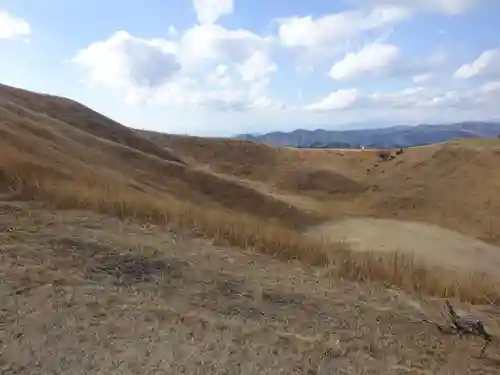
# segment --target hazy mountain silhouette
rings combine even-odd
[[[441,124],[432,125],[426,124],[414,126],[395,126],[383,128],[347,130],[326,130],[322,129],[310,130],[298,129],[291,132],[272,132],[260,135],[243,134],[236,137],[238,138],[282,146],[324,148],[344,148],[371,147],[406,147],[430,144],[452,140],[458,138],[486,138],[497,137],[500,133],[500,122],[459,122],[461,123]]]

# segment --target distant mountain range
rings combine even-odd
[[[273,132],[261,135],[241,134],[236,138],[272,144],[272,145],[305,148],[386,148],[418,146],[442,142],[460,138],[485,138],[498,137],[500,133],[500,122],[460,122],[462,123],[441,124],[433,125],[425,124],[413,126],[396,126],[383,128],[346,130],[325,130],[321,129],[313,130],[298,129],[291,132]]]

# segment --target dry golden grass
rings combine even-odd
[[[378,154],[380,150],[324,150],[280,148],[239,140],[176,136],[137,131],[157,144],[185,155],[187,161],[193,165],[202,164],[209,166],[213,170],[266,184],[270,192],[296,195],[321,201],[323,216],[334,218],[351,215],[426,221],[499,245],[500,209],[500,171],[497,167],[500,153],[500,139],[480,139],[464,140],[408,149],[402,155],[396,155],[396,150],[392,150],[393,160],[382,161]]]
[[[2,374],[102,373],[107,374],[276,374],[397,374],[408,373],[499,374],[500,355],[493,344],[482,358],[478,357],[482,341],[464,338],[457,343],[456,336],[442,334],[431,324],[417,324],[424,317],[438,320],[443,302],[370,285],[325,277],[324,269],[312,267],[308,271],[298,262],[283,262],[255,252],[237,251],[229,246],[214,246],[210,241],[171,233],[162,225],[143,225],[135,220],[122,220],[85,210],[55,210],[37,202],[6,202],[0,199],[0,292],[2,325],[0,331]],[[454,306],[483,321],[491,333],[499,332],[500,324],[492,307],[466,305],[452,300]]]
[[[354,171],[353,167],[356,163],[356,159],[344,158],[339,159],[339,152],[326,150],[320,153],[315,150],[298,150],[287,148],[281,148],[243,140],[171,135],[147,131],[136,131],[159,145],[184,156],[184,159],[194,166],[201,165],[206,166],[216,172],[251,181],[263,182],[268,185],[269,190],[289,192],[324,200],[333,194],[340,194],[352,197],[366,190],[367,186],[351,177],[346,171]]]
[[[359,281],[378,281],[391,286],[396,286],[407,292],[416,292],[422,295],[429,295],[437,297],[455,298],[472,303],[489,303],[493,301],[500,301],[500,294],[497,286],[499,281],[486,273],[481,272],[457,273],[450,270],[417,262],[412,255],[399,253],[361,252],[346,251],[337,262],[339,266],[337,271],[340,276]]]
[[[276,223],[262,221],[255,217],[232,210],[216,209],[198,206],[166,194],[156,195],[145,193],[87,172],[85,176],[81,174],[74,176],[62,174],[58,171],[30,159],[29,155],[20,153],[14,147],[4,146],[0,163],[2,177],[0,181],[5,191],[11,190],[24,199],[34,199],[47,202],[61,209],[81,208],[114,215],[123,218],[133,218],[141,221],[167,225],[176,230],[194,231],[197,235],[212,238],[219,243],[223,242],[243,248],[254,248],[262,252],[271,253],[282,259],[300,259],[312,264],[326,264],[328,260],[328,253],[332,245],[315,244],[303,238],[301,234]]]
[[[163,147],[169,148],[182,155],[194,165],[206,165],[218,172],[247,179],[268,182],[272,181],[280,167],[293,166],[294,163],[289,163],[289,158],[294,155],[293,151],[283,148],[277,148],[262,144],[236,139],[206,138],[172,135],[148,131],[137,131],[137,133],[144,136]]]
[[[164,225],[173,230],[187,231],[198,236],[212,238],[216,243],[226,244],[269,254],[284,260],[300,260],[312,265],[326,265],[330,267],[333,274],[357,281],[375,281],[398,287],[409,292],[415,292],[440,297],[450,297],[474,303],[482,303],[492,301],[500,301],[500,295],[494,281],[486,275],[476,273],[460,276],[453,272],[420,264],[414,261],[413,257],[405,254],[367,253],[352,252],[341,244],[336,245],[326,242],[307,240],[298,232],[275,225],[269,225],[249,216],[231,212],[201,209],[188,203],[170,197],[156,198],[139,192],[127,191],[119,186],[103,185],[96,181],[71,180],[59,183],[31,178],[26,180],[18,176],[10,176],[7,171],[7,178],[13,182],[9,185],[18,193],[19,198],[40,200],[61,209],[85,209],[138,221]]]
[[[500,194],[500,170],[497,166],[500,153],[500,139],[487,140],[468,140],[446,143],[430,147],[424,147],[407,150],[404,154],[391,161],[381,162],[379,167],[373,168],[365,182],[378,186],[362,196],[358,203],[366,215],[380,217],[430,222],[483,240],[496,245],[500,244],[498,229],[500,225]],[[480,146],[487,143],[488,147]]]
[[[167,195],[157,197],[115,184],[100,183],[98,179],[69,179],[65,181],[56,181],[42,177],[26,176],[4,169],[3,174],[15,196],[24,199],[33,199],[46,202],[59,209],[85,209],[117,216],[121,218],[131,218],[141,222],[148,222],[165,225],[172,229],[186,231],[202,237],[208,237],[219,243],[224,243],[243,248],[251,248],[266,253],[272,254],[282,259],[301,259],[312,264],[327,264],[327,255],[324,250],[306,240],[297,232],[280,225],[264,222],[253,216],[227,210],[200,207]]]
[[[0,97],[5,101],[0,108],[0,191],[13,191],[24,199],[40,200],[62,209],[74,208],[90,210],[162,225],[212,239],[216,242],[275,255],[281,259],[298,259],[313,265],[329,265],[334,273],[355,280],[386,282],[407,290],[439,296],[454,297],[473,302],[500,301],[500,290],[495,289],[492,281],[484,275],[459,276],[448,271],[431,269],[416,263],[407,255],[352,253],[342,245],[307,239],[300,232],[301,225],[315,225],[322,216],[304,212],[280,200],[255,190],[248,184],[195,168],[194,161],[205,164],[214,158],[217,171],[278,184],[278,178],[291,173],[306,173],[305,181],[309,180],[307,168],[313,168],[306,153],[285,149],[276,149],[247,142],[210,140],[205,142],[195,138],[176,138],[178,143],[165,150],[156,143],[71,101],[0,87]],[[324,159],[341,158],[342,162],[328,170],[324,164],[314,162],[335,177],[338,169],[357,164],[364,165],[375,156],[366,153],[358,163],[352,155],[345,157],[331,151]],[[339,181],[360,194],[364,193],[363,182],[357,183],[345,174],[332,182],[338,191]],[[313,172],[311,180],[314,184],[311,189],[324,195],[331,187],[320,184],[329,174]],[[246,164],[238,168],[238,160],[246,160]],[[341,197],[352,196],[341,189]],[[183,147],[190,151],[181,156]]]

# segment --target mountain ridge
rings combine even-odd
[[[492,138],[500,136],[500,122],[494,121],[465,121],[443,124],[396,125],[388,127],[345,130],[328,130],[319,128],[314,130],[296,129],[290,132],[276,131],[259,135],[245,134],[237,134],[235,138],[271,144],[277,146],[304,148],[387,148],[420,146],[454,140],[458,138]]]

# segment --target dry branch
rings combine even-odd
[[[444,325],[426,320],[425,321],[435,325],[441,333],[450,334],[456,334],[461,338],[465,335],[470,335],[482,338],[484,342],[481,349],[480,356],[484,355],[485,351],[492,341],[492,335],[487,332],[482,321],[469,318],[470,317],[461,317],[455,310],[448,300],[445,301],[447,312],[447,316],[441,314],[445,322]]]

